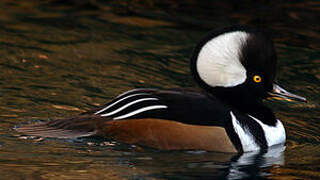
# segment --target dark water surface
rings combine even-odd
[[[320,3],[316,1],[280,1],[255,3],[249,0],[250,6],[245,3],[235,3],[231,4],[213,1],[174,3],[174,1],[84,1],[41,1],[5,1],[0,1],[0,156],[0,179],[215,179],[320,179],[320,40]],[[273,33],[279,60],[278,81],[293,92],[308,98],[308,103],[269,101],[278,118],[284,123],[287,133],[287,141],[286,148],[276,147],[265,153],[248,153],[241,155],[206,152],[162,152],[134,147],[98,139],[64,140],[21,137],[12,129],[15,125],[32,121],[71,116],[103,104],[119,93],[133,88],[142,87],[170,88],[195,86],[189,71],[189,59],[192,49],[198,41],[208,30],[238,23],[266,27]]]

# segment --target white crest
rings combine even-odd
[[[207,42],[202,48],[199,53],[197,61],[197,70],[201,79],[210,86],[214,87],[218,86],[227,87],[232,87],[238,85],[242,83],[246,80],[246,71],[244,67],[240,61],[240,54],[241,48],[250,34],[240,31],[236,31],[234,32],[229,32],[218,36]]]

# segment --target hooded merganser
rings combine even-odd
[[[72,138],[91,136],[101,136],[125,143],[142,145],[165,150],[201,150],[227,152],[244,152],[264,149],[277,144],[285,143],[286,136],[284,127],[269,108],[263,105],[262,100],[269,97],[279,97],[285,99],[293,99],[305,101],[305,98],[289,93],[274,83],[277,59],[272,40],[263,32],[246,27],[233,27],[211,32],[201,41],[194,50],[191,60],[191,70],[195,79],[204,90],[200,92],[180,89],[163,90],[155,89],[135,89],[121,94],[102,107],[83,113],[76,117],[26,125],[15,129],[20,132],[27,134],[47,137]]]

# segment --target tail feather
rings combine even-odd
[[[80,117],[75,117],[67,119],[63,119],[53,120],[47,122],[43,122],[31,124],[24,125],[20,127],[15,128],[15,130],[23,134],[29,135],[46,137],[65,138],[74,138],[92,136],[98,134],[102,122],[110,120],[106,118],[102,118],[99,116],[78,116]]]

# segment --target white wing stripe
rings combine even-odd
[[[131,102],[111,112],[104,114],[100,115],[103,116],[110,116],[118,112],[119,112],[124,109],[130,106],[139,102],[150,100],[159,100],[156,98],[142,98],[144,99],[139,99]]]
[[[100,110],[93,114],[98,114],[106,110],[120,102],[128,98],[140,95],[149,95],[146,93],[139,93],[137,94],[133,94],[118,100],[118,101],[115,102]]]
[[[122,119],[138,114],[142,112],[151,110],[155,109],[159,109],[166,108],[168,107],[164,105],[153,105],[155,106],[150,106],[139,109],[124,115],[123,115],[113,118],[115,120]]]
[[[128,91],[127,91],[123,93],[122,93],[115,98],[117,98],[128,94],[139,90],[140,89],[133,89]]]

